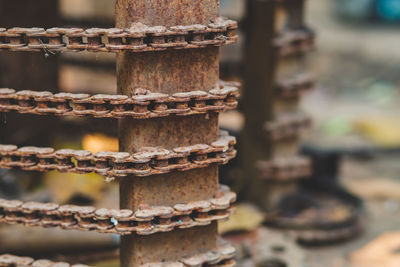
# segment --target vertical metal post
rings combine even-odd
[[[133,95],[136,88],[145,88],[157,92],[169,94],[199,90],[207,91],[216,86],[219,80],[219,49],[215,47],[197,49],[136,53],[119,53],[117,59],[118,94]],[[142,178],[129,176],[120,181],[120,207],[135,210],[142,206],[171,205],[212,198],[218,191],[218,171],[217,166],[212,165],[208,167],[182,172],[175,172]],[[144,147],[162,147],[168,149],[202,143],[210,143],[218,139],[218,115],[213,114],[182,117],[172,116],[147,120],[121,119],[119,125],[120,151],[136,152]],[[171,232],[144,236],[132,235],[121,238],[121,266],[130,267],[152,262],[162,262],[175,261],[185,256],[195,255],[215,248],[217,244],[217,222],[206,226],[175,230]],[[138,22],[151,26],[162,26],[206,24],[219,15],[219,0],[116,0],[116,26],[120,28],[130,27]]]
[[[290,54],[289,56],[281,57],[280,52],[282,48],[275,43],[278,37],[288,32],[302,29],[304,25],[303,18],[304,1],[252,0],[248,0],[247,25],[252,25],[247,30],[247,39],[245,51],[245,85],[243,101],[243,108],[246,120],[244,130],[242,153],[247,189],[247,198],[256,202],[267,211],[271,211],[284,194],[296,191],[297,186],[296,179],[281,180],[273,172],[268,179],[261,178],[257,164],[263,161],[266,168],[275,169],[270,167],[278,159],[283,159],[287,162],[300,160],[297,156],[299,150],[300,136],[294,123],[287,126],[294,131],[289,137],[273,139],[267,132],[266,125],[272,123],[277,125],[298,114],[298,103],[300,99],[299,95],[288,97],[283,97],[277,94],[277,86],[284,81],[292,80],[304,70],[304,52]],[[278,164],[280,168],[290,170],[291,166]],[[302,174],[298,174],[298,178],[303,178]],[[290,41],[287,45],[291,45]]]
[[[271,152],[269,148],[271,145],[265,137],[265,133],[263,129],[263,124],[267,121],[272,119],[272,107],[273,93],[272,89],[274,81],[274,66],[273,62],[274,58],[272,42],[275,32],[274,19],[276,2],[272,0],[247,0],[246,32],[245,61],[245,70],[244,77],[245,81],[243,93],[243,109],[246,120],[243,132],[243,144],[241,151],[245,176],[244,190],[246,198],[258,202],[260,196],[264,195],[268,185],[263,181],[257,178],[257,174],[254,163],[258,160],[268,158]]]

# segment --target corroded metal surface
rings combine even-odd
[[[11,224],[22,224],[26,226],[57,227],[68,230],[95,231],[103,233],[111,233],[123,235],[128,235],[134,233],[141,235],[148,235],[160,232],[166,232],[171,231],[177,228],[182,229],[207,225],[216,220],[222,220],[227,219],[233,210],[232,204],[236,199],[236,194],[232,192],[225,186],[221,186],[220,191],[215,198],[201,201],[196,201],[168,206],[142,207],[135,211],[129,210],[120,210],[100,208],[100,209],[90,206],[60,205],[53,203],[25,202],[14,200],[8,200],[0,199],[0,223]]]
[[[17,27],[9,29],[0,28],[0,50],[17,51],[41,51],[62,52],[66,51],[77,52],[83,51],[96,52],[119,52],[123,51],[136,52],[162,51],[169,49],[189,49],[232,44],[236,42],[238,37],[234,34],[238,26],[237,22],[220,17],[214,19],[206,25],[176,25],[167,27],[163,26],[148,26],[140,22],[133,24],[128,28],[117,28],[107,29],[93,28],[89,29],[71,28],[53,28],[49,29],[37,28],[21,28]]]
[[[92,172],[109,177],[123,177],[128,175],[145,176],[167,173],[174,171],[185,171],[198,168],[204,168],[212,164],[225,164],[237,154],[233,147],[236,142],[234,137],[228,136],[226,132],[221,132],[222,134],[219,139],[209,145],[205,144],[197,144],[185,147],[179,147],[169,150],[158,147],[145,147],[133,153],[123,152],[98,152],[93,155],[90,151],[82,150],[62,149],[56,151],[52,148],[26,147],[19,148],[13,145],[0,145],[0,168],[19,168],[24,170],[45,171],[57,170],[61,172],[88,173]]]
[[[188,50],[184,49],[178,50],[174,49],[149,53],[117,53],[118,94],[131,96],[135,94],[135,88],[151,88],[153,93],[171,94],[189,92],[198,90],[208,92],[217,86],[219,81],[219,48],[214,46]],[[234,261],[218,262],[218,258],[209,253],[207,257],[195,255],[204,255],[217,249],[218,237],[217,224],[214,222],[207,226],[182,229],[146,236],[131,235],[121,237],[121,265],[129,267],[150,264],[150,266],[169,266],[192,264],[198,266],[206,264],[211,265],[231,265]],[[200,169],[156,175],[146,178],[129,176],[120,180],[120,208],[135,210],[142,205],[174,205],[180,202],[200,201],[211,198],[218,192],[218,169],[214,164]],[[140,120],[133,118],[124,118],[119,121],[120,151],[138,151],[143,147],[155,147],[160,146],[166,149],[197,144],[210,144],[218,140],[218,115],[214,113],[189,116],[172,116]],[[215,0],[194,1],[184,0],[116,0],[116,27],[127,28],[138,23],[154,26],[161,25],[168,27],[179,25],[184,26],[198,24],[207,25],[219,17],[219,1]],[[193,257],[193,261],[181,262],[184,257]],[[210,260],[203,260],[211,256]]]
[[[45,171],[56,169],[60,171],[84,173],[93,172],[109,176],[128,176],[120,180],[121,210],[97,209],[93,207],[61,206],[54,204],[0,200],[0,221],[10,224],[19,223],[29,226],[59,227],[68,229],[91,230],[121,234],[121,265],[125,267],[136,266],[234,266],[234,250],[230,245],[218,243],[217,220],[228,218],[236,194],[219,189],[217,163],[225,163],[237,153],[233,148],[236,140],[225,133],[221,135],[218,128],[218,112],[236,107],[237,89],[235,85],[219,82],[219,46],[236,42],[236,22],[219,17],[219,1],[215,0],[116,0],[116,28],[110,29],[14,28],[8,29],[0,28],[0,50],[15,51],[42,51],[48,53],[68,51],[117,52],[118,95],[109,96],[100,95],[94,96],[25,91],[17,93],[10,89],[1,89],[1,111],[16,111],[23,113],[66,115],[87,115],[119,118],[120,140],[120,153],[103,152],[95,153],[65,149],[55,151],[51,148],[0,146],[0,167]],[[27,266],[57,266],[56,262],[33,262],[25,257]],[[19,261],[17,257],[7,256],[3,260]]]
[[[236,252],[235,248],[224,241],[220,239],[218,242],[218,245],[216,249],[188,257],[185,257],[175,262],[163,262],[147,263],[139,266],[142,267],[182,267],[189,266],[187,267],[208,266],[218,266],[229,267],[235,265],[234,257]]]
[[[74,264],[72,265],[65,262],[55,262],[48,260],[43,259],[39,260],[34,260],[33,258],[27,257],[21,257],[8,254],[3,254],[5,255],[0,255],[0,266],[3,267],[15,267],[19,266],[30,267],[89,267],[88,265],[78,264]]]
[[[125,95],[109,95],[99,94],[91,96],[86,94],[60,93],[56,94],[46,91],[39,92],[26,90],[17,92],[15,90],[6,88],[0,89],[0,112],[6,112],[15,111],[21,113],[25,113],[41,115],[47,115],[51,114],[59,116],[92,116],[98,118],[115,118],[132,117],[138,119],[144,119],[169,116],[172,115],[183,116],[187,116],[212,112],[221,112],[236,108],[238,103],[237,99],[239,95],[237,84],[221,81],[218,87],[208,91],[194,91],[182,93],[176,93],[171,95],[158,93],[153,93],[147,89],[136,88],[137,94],[130,97]]]

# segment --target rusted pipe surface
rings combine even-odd
[[[153,91],[168,94],[198,90],[207,91],[218,84],[219,76],[218,66],[219,54],[219,49],[212,47],[187,51],[183,50],[133,54],[121,53],[117,57],[118,93],[132,96],[137,93],[137,88],[152,88]],[[129,177],[121,181],[120,190],[121,208],[136,209],[141,206],[150,205],[171,205],[189,201],[207,199],[218,193],[218,171],[216,166],[212,165],[206,168],[179,173],[176,172],[154,176],[147,180],[135,177]],[[165,148],[198,144],[218,140],[218,118],[216,114],[210,115],[195,115],[191,117],[167,117],[141,121],[133,119],[121,119],[119,124],[120,134],[120,151],[134,151],[147,146],[159,146]],[[217,223],[212,223],[207,226],[180,230],[143,237],[133,235],[121,238],[121,266],[136,266],[150,262],[175,261],[183,257],[193,255],[215,249],[217,245]],[[197,24],[205,24],[216,18],[219,13],[219,1],[215,0],[178,1],[174,0],[116,0],[116,27],[128,27],[134,23],[139,22],[152,26],[161,25],[167,26]]]

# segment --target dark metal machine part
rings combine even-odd
[[[252,26],[247,29],[245,85],[243,105],[246,121],[243,136],[243,144],[239,141],[241,156],[244,160],[245,171],[247,186],[247,197],[255,199],[268,213],[266,220],[267,225],[290,232],[301,242],[307,244],[317,244],[349,238],[360,232],[363,223],[359,219],[361,207],[360,200],[343,190],[334,180],[338,170],[328,161],[337,159],[338,155],[330,153],[322,155],[312,152],[299,155],[301,130],[310,126],[310,121],[299,112],[298,104],[302,94],[282,94],[282,89],[276,86],[296,77],[310,88],[313,84],[307,82],[307,75],[302,74],[305,66],[304,62],[305,52],[311,51],[314,34],[304,24],[304,0],[294,1],[287,0],[277,1],[252,0],[248,4],[248,24]],[[330,216],[324,216],[324,207],[328,209],[338,207],[348,208],[349,217],[340,221],[329,221]],[[311,215],[305,219],[301,212],[311,208]],[[276,46],[284,41],[293,46]]]
[[[265,136],[263,129],[264,122],[273,120],[273,107],[272,102],[274,94],[272,89],[274,82],[274,58],[272,42],[274,34],[274,25],[276,1],[251,0],[247,2],[246,32],[247,34],[245,50],[245,72],[244,76],[245,82],[244,87],[242,108],[245,116],[245,125],[243,131],[240,157],[243,158],[243,178],[244,194],[245,198],[252,199],[262,206],[260,199],[255,199],[255,196],[266,195],[264,190],[268,186],[265,181],[258,179],[255,165],[258,160],[271,157],[271,150],[267,148],[272,145]]]

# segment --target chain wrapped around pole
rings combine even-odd
[[[15,111],[19,113],[26,113],[40,115],[75,116],[92,116],[98,118],[116,118],[131,117],[139,119],[145,119],[175,115],[180,116],[187,116],[212,112],[221,112],[236,108],[238,104],[237,99],[239,96],[237,83],[221,82],[218,87],[208,91],[195,91],[176,93],[171,95],[158,93],[153,93],[149,90],[136,88],[137,95],[130,97],[123,95],[109,95],[99,94],[92,96],[85,94],[61,93],[55,94],[45,91],[32,91],[26,90],[17,92],[13,89],[5,88],[0,88],[0,112],[8,112]]]
[[[195,91],[202,91],[212,95],[212,89],[219,84],[219,46],[237,41],[229,26],[226,35],[218,33],[219,37],[205,36],[205,41],[212,40],[216,45],[201,45],[193,49],[164,49],[158,52],[155,48],[148,52],[131,53],[125,50],[117,54],[117,80],[118,94],[130,97],[135,95],[135,88],[149,88],[151,92],[171,95],[178,94],[186,94]],[[217,222],[213,221],[206,226],[183,229],[174,229],[173,231],[144,236],[134,234],[121,236],[121,266],[127,267],[146,266],[182,266],[176,264],[183,258],[188,257],[196,260],[188,265],[199,266],[205,265],[228,266],[234,265],[232,249],[229,261],[220,261],[217,253],[209,253],[218,250],[218,235]],[[189,169],[153,175],[145,178],[129,175],[120,179],[120,209],[138,210],[141,205],[157,206],[162,205],[172,206],[182,202],[194,202],[212,198],[218,191],[218,168],[216,164],[209,164],[203,168]],[[121,152],[138,151],[145,147],[161,147],[170,150],[176,147],[184,147],[199,144],[211,144],[219,139],[218,113],[214,112],[189,116],[168,116],[143,120],[132,117],[125,117],[119,120],[119,139]],[[194,25],[210,25],[219,20],[219,1],[213,0],[116,0],[116,28],[128,29],[140,23],[153,27],[160,25],[168,29],[176,25],[187,27]],[[197,255],[208,255],[209,260],[205,260]],[[235,28],[237,24],[233,22],[228,22]],[[190,39],[185,42],[193,44]]]
[[[10,200],[0,199],[0,223],[11,224],[22,224],[26,226],[57,227],[67,230],[96,231],[102,233],[111,233],[123,235],[128,235],[134,233],[141,235],[148,235],[160,232],[167,232],[178,228],[182,229],[207,225],[216,220],[223,220],[228,218],[233,209],[232,204],[236,199],[236,194],[232,192],[225,186],[221,186],[218,196],[208,200],[177,204],[171,207],[166,206],[148,207],[142,207],[135,211],[129,210],[121,210],[101,208],[97,209],[92,206],[60,205],[54,203],[24,202],[16,200]]]
[[[139,22],[132,25],[128,28],[117,28],[107,29],[93,28],[89,29],[73,28],[53,28],[49,29],[37,28],[23,28],[17,27],[9,29],[0,28],[0,50],[17,51],[41,51],[62,52],[66,51],[77,52],[83,51],[96,52],[119,52],[123,51],[136,52],[161,51],[169,49],[187,49],[200,48],[210,46],[218,46],[235,43],[238,37],[234,34],[237,27],[237,22],[220,17],[218,17],[208,24],[204,25],[197,24],[193,25],[176,25],[167,27],[163,26],[148,26]]]
[[[56,151],[52,148],[28,147],[23,147],[19,148],[13,145],[0,145],[0,168],[19,168],[24,170],[37,171],[46,171],[57,170],[61,172],[86,173],[92,172],[109,177],[124,177],[128,175],[143,176],[148,176],[176,171],[185,171],[198,168],[203,168],[213,164],[225,164],[236,155],[236,151],[233,147],[236,142],[235,137],[228,136],[227,132],[221,131],[219,140],[214,142],[209,145],[205,144],[200,144],[184,147],[179,147],[169,150],[157,147],[151,147],[143,148],[139,151],[135,153],[121,152],[98,152],[93,155],[90,151],[82,150],[62,149]]]
[[[44,28],[0,28],[0,51],[39,51],[55,53],[66,51],[117,52],[117,65],[118,95],[54,94],[48,92],[16,91],[12,89],[0,89],[0,112],[16,112],[42,115],[110,117],[119,119],[119,152],[101,152],[93,154],[89,151],[30,147],[19,147],[12,145],[0,145],[0,167],[28,170],[87,173],[93,172],[110,177],[120,177],[120,210],[31,202],[0,200],[0,222],[30,226],[57,227],[67,229],[90,230],[121,235],[121,265],[125,267],[142,266],[152,267],[159,266],[233,266],[235,250],[232,246],[219,242],[217,220],[227,219],[232,211],[236,195],[224,187],[219,186],[217,165],[225,163],[236,155],[234,147],[236,140],[218,129],[218,113],[237,106],[238,84],[219,81],[219,46],[237,42],[235,31],[238,23],[219,16],[219,0],[116,0],[116,28],[108,29]],[[25,266],[57,266],[58,263],[39,261],[11,256],[3,256],[0,260],[0,266],[18,266],[18,261],[24,261]]]

